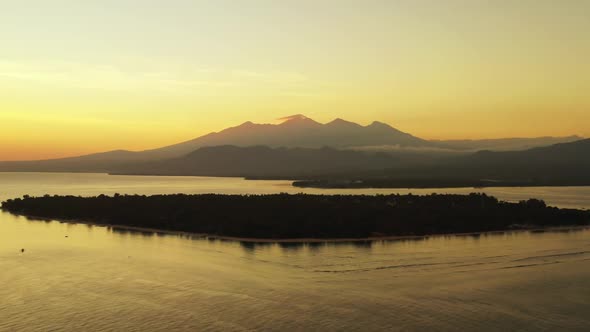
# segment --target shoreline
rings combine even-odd
[[[227,175],[220,176],[210,175],[178,174],[174,175],[168,174],[144,174],[122,173],[100,172],[72,171],[45,171],[26,170],[16,171],[4,170],[0,170],[0,173],[10,173],[61,174],[83,174],[104,175],[116,177],[120,176],[139,177],[165,177],[214,178],[241,179],[245,181],[279,181],[290,182],[290,187],[303,190],[307,189],[326,190],[410,190],[420,190],[463,189],[471,189],[475,190],[497,188],[540,188],[544,187],[551,188],[577,188],[590,187],[590,183],[571,184],[571,183],[558,184],[552,183],[500,183],[489,185],[468,185],[464,184],[450,185],[416,185],[412,186],[402,185],[381,186],[373,185],[311,185],[307,182],[317,180],[302,180],[295,177],[271,177],[267,178],[263,177],[255,177],[240,175],[229,176]]]
[[[420,235],[389,235],[358,238],[288,238],[282,239],[237,237],[169,230],[142,227],[138,226],[130,226],[111,224],[107,224],[75,219],[68,219],[50,218],[18,214],[3,210],[1,211],[26,218],[32,221],[46,221],[82,225],[94,226],[140,233],[149,233],[166,235],[183,236],[208,240],[231,241],[245,243],[265,243],[269,244],[290,243],[335,243],[358,242],[395,241],[424,239],[432,237],[497,235],[509,232],[533,232],[570,231],[590,229],[590,225],[553,226],[543,227],[520,228],[500,230],[476,232],[470,232],[440,233]]]
[[[432,190],[449,189],[472,189],[474,190],[496,188],[536,188],[545,187],[549,188],[562,187],[589,187],[590,183],[572,184],[566,183],[562,184],[558,183],[527,183],[515,182],[513,183],[507,182],[471,183],[467,184],[463,183],[452,184],[414,185],[404,185],[400,184],[384,185],[377,185],[369,183],[357,183],[319,182],[312,180],[296,180],[292,182],[291,186],[295,188],[306,189],[346,190],[380,189],[385,190],[401,190],[399,189],[409,190],[414,189],[421,190],[434,189]],[[246,177],[245,180],[252,180]],[[263,179],[253,179],[256,180],[265,180]],[[292,180],[283,180],[287,182]]]

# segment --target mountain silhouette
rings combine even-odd
[[[205,147],[230,145],[243,147],[254,146],[318,148],[328,146],[336,148],[343,148],[372,145],[429,146],[429,142],[400,131],[384,123],[374,122],[370,126],[365,126],[339,119],[326,124],[322,124],[303,115],[299,114],[282,118],[281,124],[257,124],[249,121],[237,126],[228,128],[218,132],[213,132],[191,140],[161,148],[139,151],[118,150],[92,154],[82,156],[47,160],[31,161],[0,162],[0,171],[80,172],[110,172],[126,164],[178,158],[186,155],[200,148]]]
[[[118,150],[75,157],[48,160],[32,161],[0,162],[0,171],[71,172],[118,172],[124,169],[129,169],[129,165],[146,165],[154,162],[181,158],[200,149],[208,147],[225,146],[243,147],[264,146],[271,148],[288,148],[282,154],[297,154],[295,148],[305,148],[311,154],[311,150],[323,148],[365,150],[369,152],[385,151],[399,161],[398,167],[413,165],[416,160],[432,162],[441,155],[458,153],[467,154],[481,146],[486,148],[498,146],[508,150],[531,146],[546,145],[564,141],[569,142],[580,138],[575,136],[561,138],[503,139],[496,140],[432,141],[424,140],[377,121],[365,126],[338,118],[330,122],[323,124],[300,114],[282,118],[280,124],[257,124],[249,121],[237,126],[215,132],[184,142],[160,148],[136,152],[123,150]],[[281,173],[277,167],[272,174]],[[366,163],[364,167],[372,170],[373,166],[368,167]],[[359,158],[364,159],[365,154],[360,154]],[[335,166],[328,161],[324,161],[329,165]],[[384,166],[380,162],[374,165]],[[265,161],[259,158],[259,163]]]
[[[299,114],[283,118],[283,122],[279,124],[256,124],[248,121],[238,126],[225,129],[219,132],[214,132],[195,139],[174,145],[152,150],[140,152],[155,158],[180,156],[191,152],[201,147],[229,145],[240,146],[252,146],[263,145],[271,147],[287,147],[318,148],[326,146],[337,148],[344,148],[377,145],[393,145],[419,147],[432,146],[430,142],[401,131],[381,122],[374,122],[366,127],[358,124],[340,119],[335,120],[326,124],[322,124],[300,114]]]

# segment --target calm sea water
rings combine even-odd
[[[124,232],[102,227],[34,221],[0,212],[0,331],[154,331],[349,330],[356,331],[401,330],[572,330],[587,331],[590,327],[590,230],[551,232],[520,232],[475,236],[440,236],[417,240],[349,243],[289,244],[253,244],[164,235]],[[23,195],[62,194],[87,195],[121,193],[248,193],[301,192],[282,181],[249,182],[240,179],[145,177],[113,177],[97,174],[46,174],[0,173],[0,200]],[[498,188],[484,190],[506,201],[537,197],[562,207],[590,208],[590,187],[566,188]],[[409,192],[396,190],[304,190],[315,193],[368,193]],[[471,192],[471,189],[451,189],[436,192]],[[410,190],[414,194],[428,193],[434,190]]]

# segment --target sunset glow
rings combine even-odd
[[[140,150],[172,144],[245,122],[276,123],[279,117],[302,113],[322,123],[339,117],[366,125],[376,119],[425,139],[487,138],[579,135],[590,137],[590,40],[590,1],[433,1],[257,1],[251,2],[219,1],[22,1],[3,4],[0,10],[0,160],[41,159],[119,149]]]

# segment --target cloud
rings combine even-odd
[[[0,60],[0,81],[20,81],[30,83],[70,88],[94,89],[119,91],[140,90],[158,91],[168,93],[187,93],[206,90],[229,90],[254,91],[258,89],[275,91],[279,94],[283,94],[295,96],[304,96],[308,93],[302,90],[308,80],[306,76],[296,72],[271,71],[267,72],[237,69],[227,69],[205,68],[171,61],[170,63],[140,62],[136,64],[122,64],[118,66],[109,64],[94,64],[60,61],[20,61]]]
[[[277,119],[278,121],[287,122],[285,121],[296,120],[304,120],[309,119],[309,118],[302,114],[295,114],[297,115],[293,115],[284,117]]]

